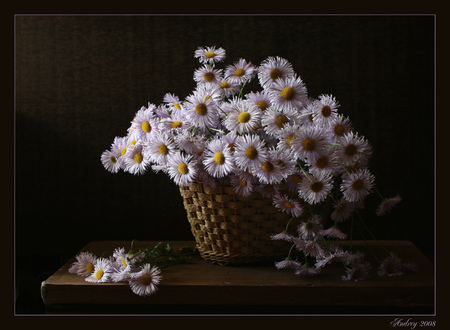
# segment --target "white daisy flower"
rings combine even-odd
[[[115,137],[113,142],[111,145],[111,150],[116,157],[119,158],[124,156],[127,150],[129,142],[128,139],[128,137]]]
[[[251,103],[256,105],[263,111],[264,111],[272,105],[269,96],[268,92],[265,90],[261,91],[255,92],[251,92],[245,95],[246,100]]]
[[[172,137],[167,133],[163,132],[159,132],[154,135],[152,140],[145,146],[145,151],[148,155],[149,159],[156,164],[163,165],[167,164],[169,157],[174,154],[177,150]]]
[[[111,260],[104,258],[98,258],[96,263],[95,266],[94,270],[85,280],[89,282],[100,283],[109,282],[111,278],[112,269]]]
[[[381,203],[377,209],[376,214],[379,216],[381,216],[388,212],[396,205],[402,200],[401,196],[397,195],[397,196],[390,198],[384,199]]]
[[[294,245],[295,243],[297,249],[304,252],[306,256],[309,256],[319,258],[323,257],[325,253],[321,244],[315,239],[317,238],[311,239],[305,239],[295,238],[294,241]]]
[[[154,113],[154,117],[156,122],[158,123],[162,120],[169,118],[170,118],[171,113],[173,112],[172,108],[168,105],[164,104],[161,104],[155,108]]]
[[[271,106],[264,111],[262,116],[261,123],[264,128],[264,131],[268,134],[277,137],[278,135],[285,126],[289,124],[294,124],[294,119],[296,115],[295,111],[291,110],[283,110],[277,107]]]
[[[285,153],[273,148],[268,150],[268,156],[267,160],[263,162],[260,166],[255,166],[251,168],[254,174],[262,183],[271,184],[278,184],[289,175],[293,173],[295,169],[295,162],[289,158],[289,154]]]
[[[232,83],[227,79],[223,78],[220,83],[220,88],[219,90],[222,97],[223,98],[224,98],[230,97],[235,95],[240,92],[240,88],[239,84]]]
[[[133,263],[129,260],[132,258],[132,255],[126,252],[125,253],[125,248],[121,248],[117,247],[113,252],[113,258],[120,264],[124,266],[122,267],[126,267],[130,264],[132,264]]]
[[[259,135],[251,134],[247,134],[240,136],[236,139],[235,148],[235,161],[237,166],[242,169],[245,170],[260,166],[264,162],[267,160],[268,154],[267,148],[265,147],[264,142]]]
[[[318,267],[308,264],[310,263],[305,263],[300,267],[296,269],[294,273],[297,275],[306,276],[315,276],[320,273],[321,269],[322,268],[316,268]]]
[[[162,276],[160,275],[161,271],[160,269],[154,266],[153,267],[149,264],[145,264],[139,272],[133,274],[131,279],[128,281],[132,291],[136,294],[140,296],[147,296],[152,294],[157,291],[157,286],[160,282],[162,280]]]
[[[301,129],[297,124],[293,124],[287,123],[277,132],[277,137],[279,140],[277,144],[278,149],[290,152],[292,151],[292,143],[294,139]]]
[[[346,270],[346,275],[342,276],[342,280],[347,281],[351,280],[354,281],[359,281],[368,279],[370,277],[370,273],[371,265],[369,262],[361,262],[363,263],[358,263],[351,266],[351,268]]]
[[[337,203],[333,204],[334,210],[331,214],[331,219],[336,222],[341,222],[348,219],[353,212],[356,208],[355,204],[348,201],[344,198],[341,198]]]
[[[337,108],[340,106],[339,104],[332,95],[327,95],[323,94],[319,96],[317,101],[313,103],[314,107],[313,120],[316,124],[321,125],[328,126],[338,118]]]
[[[202,135],[192,135],[188,130],[183,130],[176,135],[175,134],[174,139],[179,149],[192,156],[196,159],[201,158],[206,145],[206,138]]]
[[[318,156],[314,162],[308,163],[309,167],[309,173],[315,173],[324,172],[328,174],[334,175],[339,173],[343,169],[336,160],[336,157],[332,148],[328,148],[319,156]]]
[[[217,111],[217,105],[215,93],[213,90],[202,89],[198,89],[192,94],[187,97],[185,105],[186,111],[186,116],[189,121],[194,125],[198,126],[202,128],[209,127],[217,127],[219,118]]]
[[[323,227],[322,226],[322,218],[318,215],[314,215],[312,218],[307,221],[304,221],[300,223],[297,229],[297,232],[299,236],[299,238],[306,240],[311,240],[313,239],[319,234]]]
[[[168,173],[172,180],[173,179],[176,184],[180,186],[187,186],[189,183],[194,181],[196,177],[196,169],[195,164],[192,160],[192,155],[182,155],[181,153],[177,153],[170,157],[169,156],[168,165]]]
[[[178,96],[175,95],[170,93],[166,93],[163,98],[163,102],[164,102],[170,107],[172,111],[182,111],[184,107]]]
[[[194,57],[199,59],[200,63],[204,63],[211,64],[218,62],[220,62],[224,60],[226,56],[226,51],[222,48],[217,48],[214,46],[210,47],[198,47],[198,48],[195,52]]]
[[[228,65],[225,70],[225,78],[229,81],[234,84],[242,84],[247,82],[255,76],[256,72],[256,68],[251,62],[247,62],[246,60],[241,58],[236,62],[232,65]]]
[[[248,103],[243,100],[236,100],[236,101],[230,110],[224,122],[226,128],[231,131],[234,131],[238,134],[246,133],[247,132],[251,132],[259,128],[262,114],[261,110],[255,105]]]
[[[361,157],[367,157],[367,158],[371,155],[372,151],[371,147],[368,142],[364,138],[356,133],[352,132],[348,132],[339,140],[339,144],[336,148],[336,154],[339,162],[346,166],[351,165],[358,161]]]
[[[308,162],[313,163],[320,157],[324,154],[328,145],[329,141],[327,137],[325,129],[321,127],[317,126],[308,126],[301,129],[294,137],[291,142],[292,149],[295,157]]]
[[[330,127],[329,128],[330,134],[333,138],[334,141],[338,141],[340,139],[346,134],[353,130],[353,127],[351,122],[349,118],[345,118],[341,116],[337,116],[337,118],[330,123]]]
[[[154,117],[152,113],[149,109],[142,109],[137,112],[132,122],[130,129],[135,131],[139,139],[144,141],[148,141],[151,137],[153,133],[157,128],[157,124]]]
[[[238,137],[239,136],[235,133],[237,132],[230,132],[222,136],[223,141],[226,142],[228,148],[231,154],[234,154],[235,150],[235,144]]]
[[[303,209],[301,206],[299,201],[295,199],[290,198],[286,195],[282,194],[278,194],[274,196],[273,203],[277,209],[279,209],[284,212],[289,214],[294,217],[298,217],[303,213]]]
[[[240,196],[249,196],[253,192],[253,188],[255,179],[252,175],[245,171],[238,171],[230,175],[230,183],[236,193]]]
[[[342,183],[340,187],[341,190],[345,199],[351,202],[357,202],[363,200],[371,191],[374,185],[374,181],[375,177],[366,169],[365,169],[352,173],[348,174],[344,174],[342,178]]]
[[[209,143],[206,147],[205,152],[203,163],[207,172],[214,177],[220,178],[225,176],[232,172],[234,168],[234,162],[226,142],[220,139],[216,138]]]
[[[197,83],[198,84],[210,84],[214,86],[221,86],[222,80],[222,69],[214,69],[214,68],[210,66],[205,64],[205,65],[199,68],[194,71],[194,79]]]
[[[303,180],[306,179],[305,176],[301,170],[297,168],[295,168],[293,173],[287,176],[285,180],[286,182],[287,187],[290,192],[294,192],[297,193]]]
[[[310,204],[316,204],[324,201],[327,197],[332,187],[332,176],[328,174],[324,173],[315,174],[309,175],[303,181],[300,188],[299,192],[299,196]]]
[[[278,269],[298,269],[302,267],[302,265],[301,263],[296,261],[289,258],[279,262],[275,262],[275,267]]]
[[[146,172],[147,168],[150,164],[150,160],[147,153],[144,152],[144,145],[139,142],[133,146],[129,148],[129,149],[125,155],[124,159],[125,171],[135,175],[140,175]]]
[[[315,124],[313,117],[314,111],[314,100],[311,101],[308,101],[304,108],[303,108],[298,111],[298,115],[296,118],[296,123],[303,127],[310,126],[316,126],[316,122]]]
[[[101,155],[101,161],[103,165],[106,170],[112,173],[116,173],[121,169],[121,165],[118,158],[117,153],[115,153],[109,150],[105,150]]]
[[[175,130],[179,130],[188,128],[192,125],[191,124],[188,120],[185,115],[187,113],[184,111],[173,111],[169,116],[159,121],[158,126],[159,131],[164,131],[162,132],[168,131],[173,129]]]
[[[72,263],[71,267],[69,268],[69,272],[75,274],[83,276],[90,276],[94,271],[97,260],[96,256],[90,252],[80,252],[76,257],[76,261]]]
[[[283,78],[290,77],[295,75],[292,64],[285,59],[277,56],[276,57],[270,56],[262,62],[258,68],[258,77],[260,84],[263,88],[267,88],[272,86],[278,78]]]
[[[341,239],[346,239],[348,235],[341,231],[337,225],[333,225],[333,226],[327,229],[321,231],[321,235],[332,238]]]
[[[307,94],[307,90],[301,78],[293,76],[291,77],[281,78],[277,79],[269,89],[270,99],[273,105],[278,106],[284,109],[294,110],[298,110],[305,106],[308,99]]]
[[[325,266],[334,262],[342,261],[346,260],[349,254],[347,251],[345,251],[340,247],[334,244],[329,244],[328,247],[326,254],[321,258],[320,258],[316,261],[315,266],[321,268]]]

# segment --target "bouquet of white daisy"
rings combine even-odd
[[[231,187],[236,195],[243,199],[256,193],[269,199],[278,212],[286,214],[290,220],[283,231],[273,234],[269,239],[286,241],[293,245],[286,260],[275,263],[278,268],[291,267],[298,274],[307,275],[316,274],[330,261],[341,260],[346,266],[347,274],[342,278],[357,280],[365,277],[369,267],[360,253],[344,251],[333,242],[349,237],[340,228],[340,224],[348,219],[354,222],[356,212],[363,207],[364,200],[372,192],[377,192],[382,200],[377,212],[381,216],[400,201],[400,197],[384,198],[375,187],[374,178],[367,165],[373,149],[365,137],[354,130],[351,120],[339,112],[340,104],[333,95],[322,94],[316,98],[309,97],[304,83],[289,61],[280,57],[270,56],[257,66],[242,58],[233,63],[219,68],[226,55],[225,49],[214,47],[200,47],[194,52],[200,63],[193,75],[197,87],[184,100],[171,93],[165,94],[160,105],[150,103],[137,111],[125,136],[115,138],[110,148],[101,154],[101,161],[108,171],[115,173],[122,170],[139,176],[149,170],[166,173],[180,188],[199,183],[211,190],[224,185]],[[258,79],[260,89],[244,92],[249,82]],[[396,275],[411,268],[400,263]]]

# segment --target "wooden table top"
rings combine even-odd
[[[417,266],[417,272],[409,273],[403,276],[389,278],[385,276],[381,277],[376,274],[376,265],[372,270],[370,279],[363,281],[343,281],[344,269],[341,265],[327,265],[317,277],[302,277],[294,274],[292,270],[287,269],[277,270],[272,263],[264,264],[233,266],[221,266],[208,263],[196,256],[191,263],[171,266],[163,269],[161,274],[163,278],[155,294],[145,297],[135,295],[127,283],[92,283],[85,281],[84,277],[69,273],[68,269],[75,258],[71,259],[54,274],[41,284],[42,297],[46,305],[115,305],[191,305],[229,306],[234,305],[271,306],[299,306],[318,306],[328,305],[339,306],[355,306],[430,307],[434,306],[434,268],[432,262],[428,259],[409,241],[368,241],[366,246],[363,241],[353,241],[356,250],[366,252],[367,258],[371,261],[367,249],[383,254],[382,246],[391,251],[395,252],[405,261],[413,261]],[[112,251],[119,246],[129,250],[130,241],[92,241],[80,251],[89,251],[99,256],[106,251]],[[189,245],[194,246],[194,241],[170,242],[173,248]],[[135,248],[152,246],[158,242],[137,242]],[[350,242],[343,242],[344,247]]]

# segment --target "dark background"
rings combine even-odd
[[[380,190],[387,196],[401,195],[403,200],[391,213],[381,218],[373,215],[379,199],[370,200],[364,217],[378,239],[409,239],[433,260],[434,253],[434,16],[111,16],[15,16],[15,197],[16,313],[38,313],[43,311],[39,295],[40,283],[90,240],[193,240],[176,184],[165,175],[149,173],[141,177],[125,173],[109,174],[100,163],[100,154],[109,147],[115,136],[123,136],[137,110],[149,102],[160,104],[165,93],[170,92],[184,99],[194,88],[193,72],[200,65],[193,55],[198,46],[220,46],[227,51],[226,65],[242,57],[257,65],[268,56],[280,56],[288,59],[306,84],[310,97],[332,93],[341,104],[340,111],[351,118],[356,130],[369,140],[374,150],[370,166]]]

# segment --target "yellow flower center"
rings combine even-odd
[[[181,107],[179,103],[178,102],[174,102],[174,105],[176,109],[181,110]]]
[[[363,187],[364,189],[364,181],[360,179],[355,180],[352,184],[352,189],[356,191],[358,191],[362,189]]]
[[[224,89],[230,88],[230,84],[228,82],[224,81],[223,81],[221,85],[221,88]]]
[[[207,108],[205,104],[201,103],[200,103],[196,106],[195,110],[197,114],[202,115],[202,116],[206,114],[207,110]]]
[[[117,160],[115,156],[111,156],[110,158],[111,162],[115,164],[116,162],[117,164]]]
[[[255,159],[258,155],[258,152],[255,147],[250,147],[248,148],[247,148],[245,153],[247,158],[251,159]]]
[[[88,262],[86,265],[86,271],[90,274],[94,271],[94,267],[92,263]]]
[[[146,286],[150,284],[151,282],[151,276],[149,274],[145,274],[141,276],[140,280],[141,284]]]
[[[302,143],[302,145],[303,149],[307,151],[311,151],[315,150],[315,144],[314,140],[310,138],[306,138]]]
[[[123,266],[127,267],[128,266],[126,262],[126,260],[124,257],[121,262],[122,262]]]
[[[260,109],[264,111],[265,110],[267,109],[268,105],[265,101],[261,100],[259,101],[257,101],[256,104]]]
[[[270,74],[270,78],[273,80],[275,80],[282,77],[282,73],[279,69],[275,68],[271,70]]]
[[[317,160],[315,164],[319,169],[323,169],[327,167],[329,163],[328,158],[326,156],[322,156],[324,157],[321,157]]]
[[[280,128],[281,128],[287,123],[288,123],[289,120],[288,119],[285,115],[278,115],[275,120],[275,124]]]
[[[159,152],[164,155],[167,155],[169,151],[168,150],[167,146],[165,144],[161,144],[158,149]]]
[[[208,72],[204,74],[204,80],[208,82],[210,82],[215,79],[213,78],[215,77],[213,73],[212,72]]]
[[[180,163],[178,167],[179,174],[180,173],[184,175],[188,173],[188,168],[186,164],[184,163]]]
[[[294,206],[287,200],[286,201],[285,199],[284,204],[287,208],[291,208]]]
[[[210,52],[206,52],[205,56],[208,58],[212,58],[216,56],[217,55],[213,52],[209,51]]]
[[[215,153],[214,159],[215,163],[219,165],[223,165],[225,162],[225,157],[223,153],[222,152],[219,152]]]
[[[326,105],[322,107],[321,112],[322,116],[324,117],[328,117],[330,116],[332,112],[330,107],[327,105]]]
[[[288,100],[288,101],[293,99],[295,95],[295,92],[293,88],[289,87],[285,87],[281,92],[281,95],[283,99]]]
[[[143,156],[141,152],[136,152],[134,156],[134,159],[136,163],[141,163],[143,160]]]
[[[245,179],[241,178],[240,177],[239,182],[241,186],[246,187],[247,185],[247,181]]]
[[[273,164],[268,161],[267,161],[262,164],[262,169],[266,172],[270,172],[274,170],[274,168]]]
[[[357,147],[353,144],[349,144],[349,145],[345,147],[344,153],[348,156],[350,156],[350,157],[356,154],[357,152]]]
[[[244,112],[240,113],[238,117],[238,121],[241,123],[245,123],[249,121],[251,117],[249,113],[247,112]]]
[[[127,150],[127,148],[123,148],[121,151],[121,156],[123,157],[125,154]]]
[[[181,128],[182,126],[182,122],[180,121],[174,121],[171,126],[171,128]]]
[[[312,183],[310,187],[312,192],[316,193],[320,192],[323,188],[323,183],[319,181],[317,182]]]
[[[338,136],[342,136],[344,133],[344,129],[343,125],[339,124],[338,124],[334,126],[334,134]]]
[[[235,70],[234,73],[235,76],[240,77],[244,75],[245,74],[245,70],[241,68],[239,68]]]
[[[286,141],[288,145],[291,145],[292,141],[292,140],[295,136],[295,134],[293,133],[288,136]]]
[[[135,145],[137,141],[134,139],[131,141],[132,146],[133,145]]]
[[[104,271],[100,269],[100,270],[97,271],[95,276],[97,280],[99,280],[103,277],[104,273]]]
[[[141,126],[143,131],[147,133],[149,133],[151,131],[151,127],[148,121],[144,121]]]

